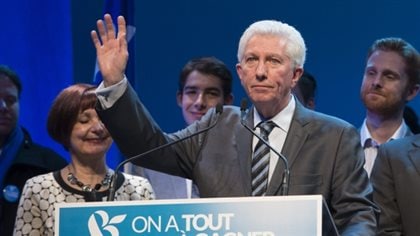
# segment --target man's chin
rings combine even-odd
[[[202,118],[205,114],[206,113],[192,112],[188,114],[189,119],[194,121],[197,120],[201,119],[201,116]]]
[[[253,96],[255,97],[250,97],[251,102],[254,104],[259,104],[270,103],[270,105],[273,101],[273,98],[265,96]]]
[[[2,136],[10,134],[10,133],[12,130],[13,129],[9,126],[7,126],[0,124],[0,136]]]
[[[367,104],[366,106],[367,110],[371,112],[372,113],[384,116],[391,116],[395,115],[396,111],[397,113],[399,109],[397,107],[388,105],[387,104],[377,103],[375,104]]]

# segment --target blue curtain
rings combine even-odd
[[[23,84],[23,89],[20,104],[20,123],[27,128],[36,142],[53,148],[68,159],[68,155],[60,145],[50,139],[46,130],[46,119],[50,105],[57,94],[65,87],[73,83],[72,64],[71,9],[69,0],[24,1],[19,0],[15,1],[2,1],[1,5],[0,24],[1,33],[0,42],[0,64],[7,64],[19,74]]]

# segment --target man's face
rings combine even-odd
[[[188,75],[183,91],[177,94],[177,98],[178,104],[182,109],[183,116],[185,121],[188,125],[201,118],[210,108],[214,107],[218,104],[231,104],[232,100],[232,95],[223,96],[223,89],[221,79],[213,75],[206,75],[201,73],[197,71],[193,71]]]
[[[9,78],[4,76],[0,76],[0,139],[3,140],[8,136],[15,127],[17,123],[19,116],[19,102],[18,89],[14,84]]]
[[[361,98],[367,110],[375,114],[388,116],[393,115],[397,112],[402,112],[406,102],[414,98],[417,93],[418,88],[408,88],[409,79],[405,71],[405,64],[402,57],[395,52],[381,51],[375,51],[368,59],[361,88]]]
[[[260,113],[267,118],[274,116],[284,108],[288,103],[290,97],[291,89],[295,86],[303,71],[301,68],[295,68],[294,64],[290,58],[286,55],[286,41],[278,36],[268,35],[255,35],[250,39],[245,47],[243,57],[236,67],[240,79],[243,87],[257,109]]]

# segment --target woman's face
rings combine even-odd
[[[112,143],[112,139],[108,131],[100,120],[94,108],[90,108],[81,112],[78,116],[76,122],[73,127],[70,137],[70,145],[69,150],[71,154],[82,158],[95,157],[105,157],[105,155]]]

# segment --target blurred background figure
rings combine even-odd
[[[182,111],[183,117],[187,126],[198,120],[211,108],[219,104],[229,105],[233,103],[232,86],[232,77],[231,73],[224,63],[215,57],[203,57],[189,60],[180,72],[178,84],[178,90],[176,96],[177,102]],[[125,172],[133,174],[143,176],[149,179],[155,192],[157,199],[194,198],[200,197],[198,190],[191,180],[144,168],[128,163],[125,167]]]
[[[313,75],[312,75],[308,72],[304,71],[296,86],[292,89],[292,92],[305,107],[310,109],[315,110],[315,97],[316,93],[317,85],[316,81]]]
[[[25,184],[16,217],[15,230],[15,235],[37,235],[54,235],[54,211],[56,203],[106,201],[109,191],[109,187],[113,170],[106,165],[106,154],[113,141],[108,131],[99,119],[95,109],[97,99],[94,91],[96,87],[88,84],[75,84],[63,90],[57,97],[52,105],[48,117],[47,127],[49,135],[69,152],[71,162],[60,170],[37,176],[30,179]],[[118,172],[115,199],[119,201],[155,199],[152,188],[147,179]]]
[[[400,38],[383,38],[375,41],[369,49],[360,93],[361,99],[366,109],[366,117],[360,129],[361,143],[364,149],[365,155],[365,168],[369,175],[375,162],[378,146],[391,140],[408,136],[413,134],[403,119],[403,115],[406,104],[410,101],[415,98],[419,90],[420,76],[420,61],[418,52],[411,44]]]
[[[64,159],[51,149],[40,145],[32,141],[30,133],[18,123],[20,110],[20,98],[22,91],[22,84],[17,73],[7,66],[0,64],[0,187],[1,191],[0,196],[0,235],[12,235],[18,203],[25,181],[34,176],[63,168],[67,163]]]
[[[405,122],[410,129],[413,134],[417,134],[420,133],[420,127],[418,117],[415,111],[410,106],[406,105],[404,109],[403,116]]]

